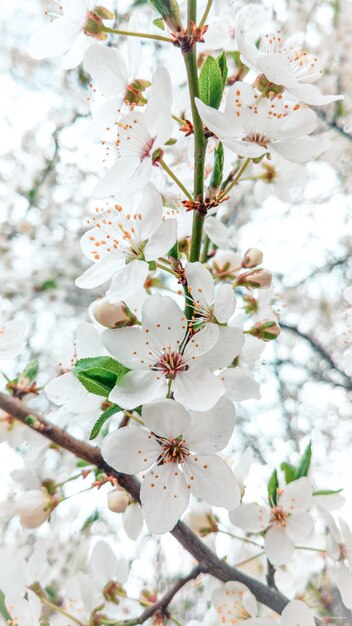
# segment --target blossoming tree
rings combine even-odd
[[[23,467],[12,474],[23,489],[12,504],[11,517],[18,517],[21,527],[36,532],[31,554],[4,557],[0,566],[0,610],[4,622],[15,625],[132,626],[145,623],[230,624],[300,626],[328,623],[336,617],[307,584],[304,594],[289,593],[280,576],[299,553],[318,558],[336,585],[346,614],[352,607],[351,531],[346,521],[333,515],[345,503],[339,488],[329,489],[315,479],[311,443],[302,448],[298,459],[267,459],[272,468],[264,491],[257,492],[255,503],[248,497],[247,479],[255,453],[236,447],[236,418],[242,402],[261,396],[253,367],[267,344],[280,336],[279,316],[272,307],[271,273],[262,267],[263,253],[249,242],[243,251],[232,246],[228,214],[241,207],[241,186],[250,180],[272,185],[279,176],[300,176],[302,164],[314,160],[330,147],[325,137],[316,132],[320,107],[342,100],[342,95],[328,95],[317,84],[323,73],[314,51],[306,50],[303,35],[282,37],[271,11],[258,4],[239,5],[232,15],[223,14],[222,37],[218,37],[220,2],[150,0],[151,9],[143,5],[145,28],[140,26],[132,7],[129,17],[87,0],[66,0],[59,9],[63,12],[31,37],[28,53],[37,60],[63,55],[66,70],[80,66],[95,95],[90,129],[91,149],[104,154],[103,170],[90,195],[98,201],[81,238],[81,250],[91,263],[75,280],[76,290],[101,290],[90,303],[85,321],[77,325],[73,347],[61,347],[58,374],[37,386],[38,364],[33,360],[9,377],[0,401],[9,438],[19,427],[27,445]],[[81,534],[99,520],[96,504],[122,522],[126,540],[141,542],[150,536],[170,533],[182,547],[191,568],[169,583],[160,567],[163,593],[146,583],[136,591],[135,567],[111,533],[99,533],[74,570],[62,563],[63,581],[51,578],[50,561],[41,532],[46,527],[51,543],[66,541],[53,527],[68,501],[87,491],[91,510]],[[0,326],[0,361],[16,360],[29,333],[21,316]],[[195,590],[204,587],[202,614],[177,607],[177,596],[187,584]],[[247,551],[241,561],[219,557],[215,538],[223,534]],[[173,559],[171,544],[160,541],[164,566],[169,567]],[[192,168],[182,166],[182,153],[192,153]],[[155,45],[158,59],[145,52]],[[71,552],[80,550],[79,537]],[[344,296],[351,302],[349,287]],[[86,435],[78,438],[77,427]]]

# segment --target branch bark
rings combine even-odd
[[[104,461],[99,448],[77,439],[59,427],[47,421],[36,412],[31,410],[24,402],[4,393],[0,393],[0,408],[9,414],[59,446],[85,461],[96,466],[108,475],[117,479],[120,485],[130,493],[132,497],[139,501],[139,481],[133,476],[127,475],[116,471]],[[276,590],[270,589],[259,581],[249,576],[220,559],[198,538],[188,526],[179,521],[171,533],[176,540],[191,554],[200,565],[203,572],[211,575],[221,581],[226,582],[231,580],[240,582],[246,585],[255,596],[258,601],[280,614],[289,601],[287,597]],[[321,626],[320,620],[316,620],[317,626]]]

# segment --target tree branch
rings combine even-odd
[[[59,446],[91,464],[93,464],[110,476],[116,478],[121,486],[139,501],[139,482],[135,477],[118,472],[111,467],[104,461],[99,448],[79,440],[57,426],[47,421],[36,412],[32,411],[25,403],[7,394],[0,393],[0,408],[9,414]],[[270,589],[259,581],[249,576],[218,558],[183,522],[179,521],[171,533],[174,537],[198,562],[203,572],[211,575],[221,581],[226,582],[231,580],[240,582],[246,585],[254,595],[258,601],[280,614],[290,600],[278,591]],[[316,620],[317,626],[321,626],[321,622]]]

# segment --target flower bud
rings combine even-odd
[[[267,270],[263,269],[253,270],[253,271],[240,274],[235,282],[234,287],[243,286],[249,289],[264,288],[268,288],[271,286],[272,278],[272,274]]]
[[[123,302],[115,303],[110,303],[105,297],[93,303],[92,310],[92,314],[95,320],[103,326],[110,328],[121,328],[134,325],[137,319]]]
[[[253,325],[251,329],[249,330],[249,334],[253,336],[266,342],[276,339],[281,333],[281,329],[278,323],[274,320],[262,320]]]
[[[101,17],[93,11],[89,11],[87,17],[86,21],[83,28],[83,31],[85,35],[89,36],[101,41],[105,40],[107,37],[107,35],[104,31],[104,27],[103,22]]]
[[[243,257],[242,263],[242,267],[245,268],[253,268],[261,264],[263,260],[263,255],[262,251],[256,248],[251,248],[246,251],[246,252]]]
[[[107,496],[108,503],[108,507],[112,512],[119,513],[123,513],[127,508],[130,503],[130,498],[127,492],[123,490],[116,489],[109,492]]]
[[[58,502],[46,492],[39,490],[30,490],[21,495],[18,499],[15,505],[15,514],[18,514],[20,518],[20,522],[24,528],[33,529],[38,527],[45,523]]]
[[[149,0],[150,4],[156,9],[172,32],[176,32],[177,30],[182,29],[182,24],[179,12],[178,2],[175,0]]]
[[[115,17],[114,13],[105,7],[100,5],[96,5],[93,10],[95,14],[99,16],[102,20],[111,20]]]

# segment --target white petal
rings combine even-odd
[[[252,374],[247,370],[240,367],[225,369],[219,376],[226,388],[226,397],[230,398],[231,400],[239,402],[254,398],[260,398],[260,386],[255,380]]]
[[[132,540],[136,540],[140,533],[142,529],[144,520],[143,516],[142,507],[137,503],[131,503],[124,512],[122,516],[124,529],[128,537]]]
[[[143,480],[140,493],[143,511],[148,528],[152,533],[161,534],[168,532],[173,528],[187,507],[189,499],[189,490],[183,474],[176,464],[168,463],[167,464],[159,466],[149,472]]]
[[[226,226],[220,220],[212,216],[210,216],[205,218],[204,225],[204,231],[211,241],[213,243],[218,247],[222,248],[226,248],[229,242],[229,232]]]
[[[190,417],[184,407],[173,400],[166,399],[164,400],[159,400],[152,403],[145,404],[142,409],[142,419],[146,427],[151,431],[168,439],[177,437],[188,429],[190,425]]]
[[[50,381],[45,387],[45,391],[50,401],[58,405],[63,405],[69,411],[75,413],[83,413],[90,410],[94,406],[95,400],[99,400],[94,395],[89,393],[72,373],[68,372]]]
[[[199,262],[187,263],[185,266],[185,273],[190,294],[195,302],[209,306],[213,303],[214,297],[214,281],[210,272]]]
[[[78,359],[105,355],[105,351],[102,343],[101,336],[92,324],[85,322],[83,322],[78,325],[76,333],[76,351]]]
[[[220,323],[226,323],[229,319],[234,313],[236,308],[236,298],[232,286],[228,284],[220,284],[216,289],[215,293],[214,308],[214,313],[216,320]]]
[[[212,408],[223,395],[225,390],[221,382],[213,373],[206,369],[200,368],[193,368],[178,374],[173,382],[172,387],[175,399],[189,409],[197,411],[205,411]]]
[[[100,587],[104,587],[109,580],[114,580],[117,572],[117,559],[111,547],[106,541],[100,540],[95,545],[92,551],[89,562],[90,569],[93,575],[94,579]]]
[[[143,370],[147,369],[149,361],[148,358],[148,345],[146,345],[145,335],[140,327],[129,327],[118,329],[111,329],[107,330],[102,333],[102,340],[104,345],[112,356],[126,367],[133,369],[138,369]]]
[[[142,219],[140,226],[143,241],[149,239],[160,225],[163,213],[163,202],[161,194],[152,182],[148,182],[144,187],[142,193],[142,199],[138,207],[138,213],[141,215]]]
[[[91,76],[95,85],[105,97],[110,98],[125,92],[128,84],[128,80],[126,64],[122,54],[115,48],[97,45],[92,45],[86,52],[84,56],[84,65],[85,69]]]
[[[93,197],[102,198],[110,196],[125,188],[128,184],[131,192],[136,193],[138,192],[146,181],[146,177],[148,173],[143,166],[145,162],[144,160],[141,164],[138,156],[125,156],[117,158],[116,162],[95,187],[93,188],[92,193]]]
[[[219,337],[217,342],[212,349],[196,361],[195,365],[213,369],[220,369],[229,366],[239,354],[242,348],[244,341],[244,336],[242,330],[238,328],[229,326],[219,326]],[[207,327],[214,325],[212,324],[208,324]]]
[[[163,66],[159,66],[154,73],[151,87],[148,93],[148,102],[145,114],[146,122],[148,125],[152,125],[156,118],[160,113],[160,103],[169,108],[171,106],[172,98],[172,90],[170,77],[167,69]]]
[[[160,377],[158,373],[148,370],[135,370],[127,373],[120,382],[110,393],[109,400],[126,409],[131,410],[143,404],[166,396],[167,390],[167,385],[165,379]]]
[[[158,228],[150,238],[144,250],[144,256],[147,261],[157,260],[161,256],[166,255],[170,250],[176,241],[177,233],[177,219],[168,219],[163,221]]]
[[[315,626],[315,620],[310,610],[305,603],[299,600],[293,600],[287,604],[283,611],[281,615],[282,626]]]
[[[107,131],[112,128],[117,120],[121,117],[120,110],[123,102],[122,98],[112,98],[108,100],[93,114],[91,124],[89,131],[89,136],[93,139],[98,139],[103,137]]]
[[[277,141],[270,146],[270,150],[275,153],[292,162],[301,163],[314,159],[327,149],[327,143],[312,137],[299,137],[301,138]]]
[[[341,100],[345,97],[341,95],[326,95],[322,94],[319,88],[314,85],[301,83],[287,89],[288,93],[289,93],[299,100],[307,104],[315,106],[321,106],[326,105],[335,101]]]
[[[21,352],[25,344],[25,339],[28,329],[27,324],[21,320],[12,320],[3,325],[0,324],[0,359],[2,360],[13,359]]]
[[[41,59],[58,56],[65,53],[71,47],[81,31],[82,26],[78,23],[71,20],[64,16],[52,21],[31,37],[29,44],[28,51],[30,56],[36,59]]]
[[[110,279],[121,266],[123,262],[113,254],[103,258],[89,268],[80,276],[75,281],[76,286],[85,289],[90,289],[101,285]]]
[[[258,69],[262,72],[269,81],[277,85],[289,86],[297,82],[293,74],[288,57],[281,53],[271,53],[269,54],[264,54],[258,58],[257,65]]]
[[[305,512],[300,512],[296,513],[288,517],[286,524],[286,531],[289,537],[295,542],[305,541],[309,536],[312,532],[314,527],[314,522],[312,517],[309,513]]]
[[[223,459],[215,455],[197,455],[188,456],[184,464],[184,470],[188,483],[191,487],[191,491],[194,496],[201,498],[211,505],[224,507],[230,509],[237,507],[240,503],[241,493],[239,485],[233,473],[230,468]]]
[[[265,551],[268,558],[273,565],[285,565],[291,558],[294,551],[294,544],[288,536],[284,528],[273,526],[265,534]]]
[[[300,108],[292,114],[285,117],[281,125],[278,138],[287,139],[294,139],[298,136],[308,135],[315,130],[317,122],[317,117],[314,111],[305,106],[304,108]]]
[[[143,331],[148,338],[153,341],[155,345],[161,353],[170,348],[177,351],[181,343],[184,338],[187,327],[185,316],[183,312],[172,297],[155,294],[148,298],[143,307],[142,317]]]
[[[105,294],[110,302],[117,302],[122,301],[127,302],[135,293],[143,287],[149,271],[149,267],[147,263],[141,260],[135,260],[123,265],[115,274],[113,278],[109,289]]]
[[[210,129],[219,139],[223,141],[225,137],[229,137],[229,133],[234,124],[234,116],[223,113],[205,104],[199,99],[195,97],[195,102],[200,116],[202,120],[206,127]]]
[[[254,616],[258,614],[258,609],[255,597],[244,584],[233,581],[229,581],[214,590],[211,597],[212,602],[219,613],[220,619],[223,615],[226,620],[225,624],[236,624],[239,619],[241,624],[242,608],[245,608],[249,615]]]
[[[340,564],[338,571],[337,580],[337,586],[341,595],[342,600],[344,604],[348,609],[352,609],[352,573],[344,564]]]
[[[72,47],[67,51],[63,59],[62,65],[64,69],[71,69],[75,68],[82,62],[84,55],[85,51],[92,45],[92,39],[86,36],[82,30],[78,36],[73,43]]]
[[[283,488],[283,493],[279,499],[279,503],[287,512],[292,513],[306,510],[312,503],[312,485],[308,478],[302,477],[297,480],[291,482]]]
[[[233,432],[236,414],[234,405],[231,401],[221,398],[216,404],[211,411],[203,412],[191,411],[191,424],[189,428],[182,431],[188,447],[192,450],[206,454],[218,452],[222,450],[227,444]]]
[[[184,356],[186,361],[190,367],[201,365],[203,365],[199,357],[207,353],[217,344],[219,337],[219,327],[215,324],[209,323],[202,330],[197,332],[186,345],[184,352]],[[218,366],[214,363],[214,369]]]
[[[229,517],[231,522],[236,526],[248,532],[258,533],[263,531],[268,526],[270,519],[270,513],[267,508],[257,503],[243,503],[237,508],[229,513]]]
[[[102,443],[101,450],[104,460],[116,470],[122,472],[129,474],[134,474],[147,469],[157,460],[160,452],[160,446],[152,435],[146,430],[142,428],[132,426],[128,426],[117,430],[111,433],[104,438]]]

